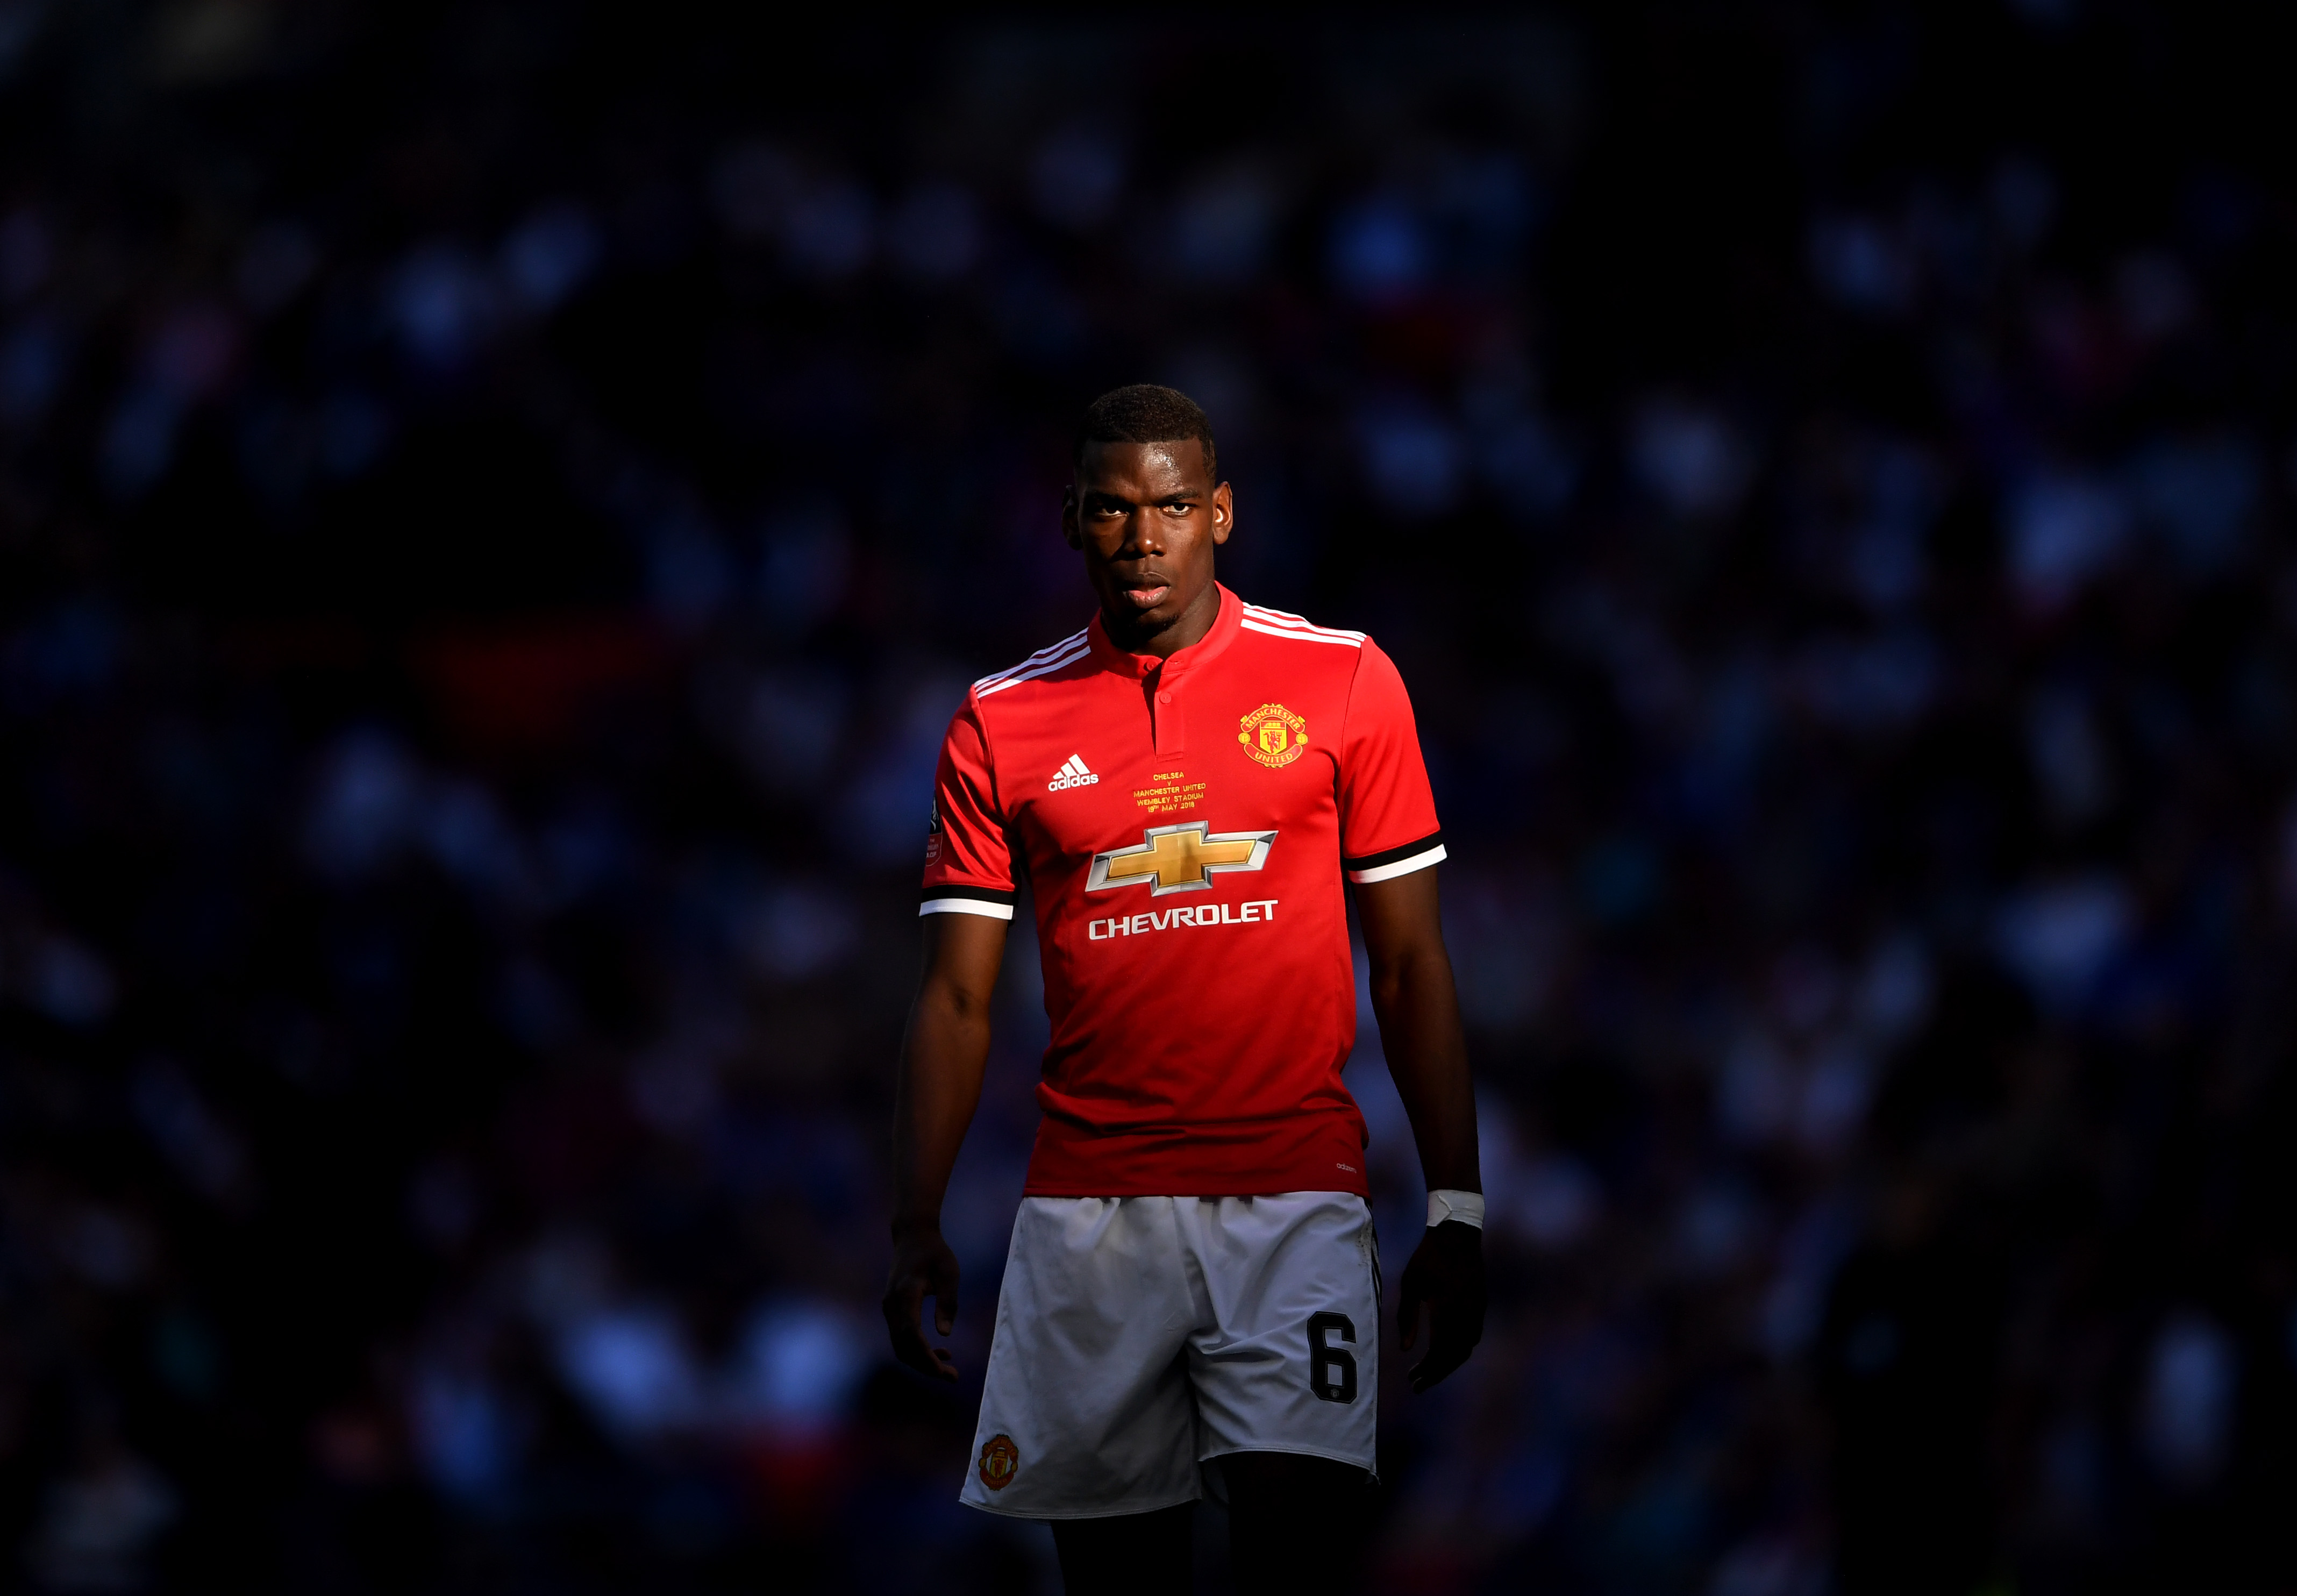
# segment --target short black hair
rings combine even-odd
[[[1084,447],[1090,443],[1157,443],[1194,440],[1200,442],[1208,474],[1218,481],[1216,454],[1211,423],[1201,407],[1177,389],[1138,383],[1111,390],[1092,401],[1084,410],[1076,436],[1072,463],[1081,465]]]

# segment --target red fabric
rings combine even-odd
[[[938,766],[934,820],[926,839],[926,884],[971,884],[1008,891],[1013,887],[1010,856],[996,797],[995,782],[976,698],[970,692],[947,732]]]
[[[1340,1076],[1354,1040],[1355,997],[1345,912],[1341,860],[1436,841],[1437,822],[1405,692],[1392,663],[1371,642],[1245,605],[1223,588],[1220,616],[1206,639],[1164,662],[1116,650],[1095,623],[1025,665],[976,684],[953,721],[943,753],[923,897],[944,903],[952,889],[984,901],[1013,893],[1015,852],[1033,885],[1051,1035],[1037,1093],[1043,1115],[1025,1190],[1032,1196],[1230,1196],[1309,1189],[1365,1193],[1363,1120]],[[1214,870],[1210,887],[1156,892],[1167,877],[1129,875],[1156,861],[1117,860],[1111,885],[1088,891],[1095,855],[1147,848],[1148,828],[1204,824],[1169,861],[1171,879],[1199,878],[1204,856],[1242,860],[1253,835],[1274,832],[1258,867]]]
[[[1340,844],[1344,856],[1353,859],[1379,854],[1427,836],[1438,829],[1411,703],[1398,670],[1386,654],[1367,640],[1350,690],[1338,773],[1342,821]]]

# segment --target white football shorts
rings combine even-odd
[[[1354,1194],[1305,1191],[1251,1197],[1025,1198],[1017,1218],[999,1305],[974,1451],[959,1500],[987,1510],[1033,1518],[1087,1518],[1152,1511],[1203,1495],[1201,1464],[1232,1452],[1270,1451],[1324,1456],[1371,1470],[1375,1459],[1379,1294],[1376,1243],[1367,1204]]]

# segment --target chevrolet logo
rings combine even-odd
[[[1153,881],[1152,896],[1213,887],[1214,873],[1263,869],[1277,831],[1210,834],[1204,821],[1146,829],[1142,845],[1095,854],[1085,889],[1090,893]]]

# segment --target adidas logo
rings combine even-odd
[[[1098,784],[1099,776],[1088,770],[1080,757],[1073,754],[1065,763],[1058,773],[1048,785],[1050,792]]]

